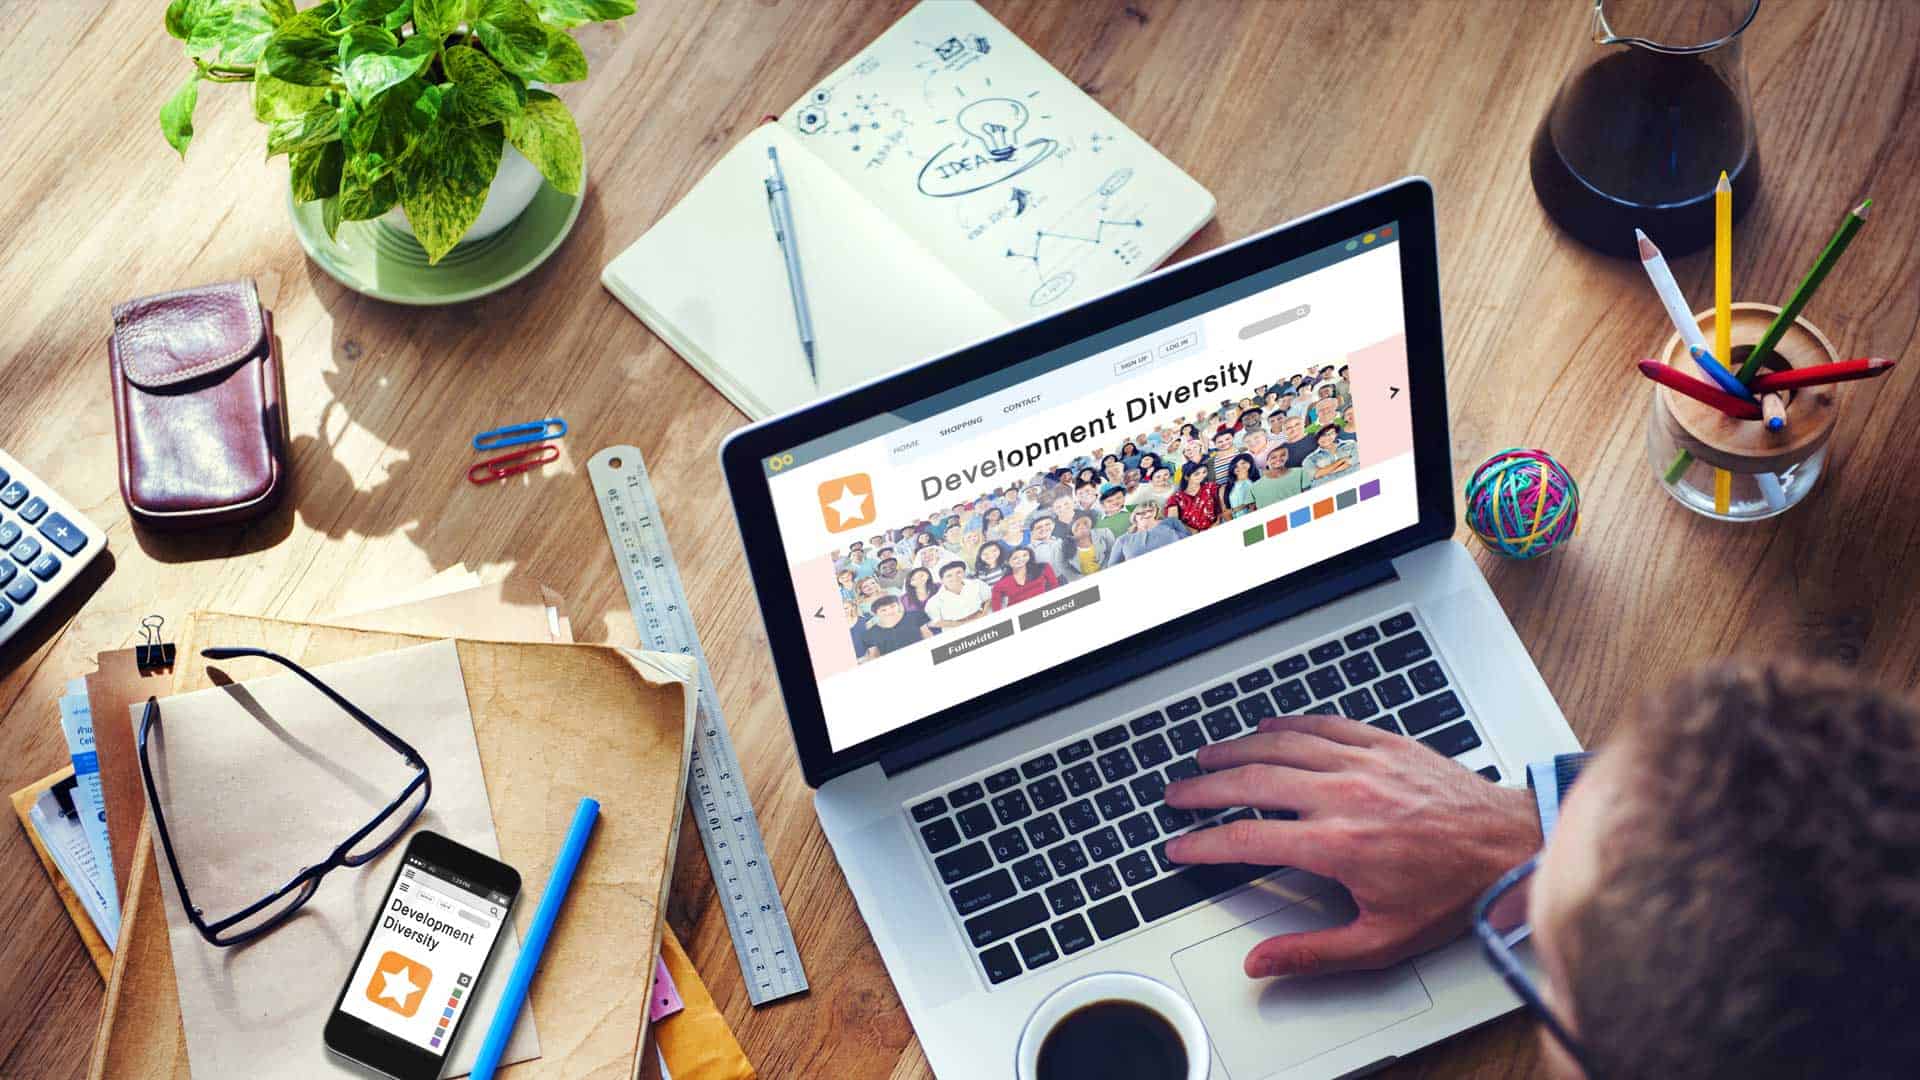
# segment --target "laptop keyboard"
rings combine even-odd
[[[1460,758],[1483,742],[1412,610],[1400,612],[1181,694],[1120,722],[1106,724],[933,795],[910,800],[906,808],[988,984],[995,985],[1113,940],[1278,871],[1272,867],[1246,865],[1180,866],[1165,857],[1166,839],[1193,829],[1257,816],[1249,807],[1191,813],[1164,804],[1165,785],[1202,772],[1192,755],[1205,744],[1251,733],[1263,718],[1308,713],[1335,714],[1416,738],[1445,757]],[[1490,764],[1476,771],[1497,783],[1501,774]],[[1290,811],[1260,811],[1258,817],[1292,818]]]

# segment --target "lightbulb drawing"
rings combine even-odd
[[[1025,106],[1016,100],[1004,98],[990,98],[974,102],[959,113],[955,121],[958,126],[983,144],[992,158],[997,161],[1006,161],[1012,157],[1019,145],[1020,134],[1029,119],[1029,113]]]

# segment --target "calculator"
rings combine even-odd
[[[0,448],[0,647],[51,603],[105,547],[105,533]]]

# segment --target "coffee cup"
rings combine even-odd
[[[1184,994],[1153,978],[1126,972],[1104,972],[1084,976],[1057,989],[1041,1001],[1030,1016],[1017,1044],[1015,1073],[1020,1080],[1207,1080],[1211,1065],[1209,1040],[1198,1013]]]

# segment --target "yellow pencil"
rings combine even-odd
[[[1723,363],[1731,365],[1730,336],[1732,215],[1731,190],[1727,174],[1722,171],[1715,189],[1715,356]]]
[[[1725,515],[1729,513],[1731,492],[1731,475],[1728,471],[1716,468],[1713,473],[1714,485],[1714,509],[1717,514]]]

